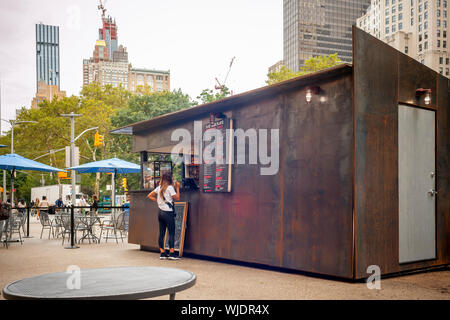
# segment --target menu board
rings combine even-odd
[[[209,161],[204,158],[203,173],[203,192],[207,193],[220,192],[231,192],[231,176],[232,164],[225,156],[233,154],[229,149],[227,153],[227,148],[232,148],[232,144],[227,143],[228,139],[227,138],[227,129],[232,129],[232,119],[226,118],[216,118],[215,116],[211,116],[209,123],[206,124],[204,130],[216,129],[222,133],[223,141],[221,142],[216,140],[205,142],[205,146],[207,145],[213,149],[212,155],[215,161]],[[218,150],[222,150],[221,154],[216,151]]]

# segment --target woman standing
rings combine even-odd
[[[158,204],[159,210],[158,216],[159,226],[159,240],[158,242],[161,254],[159,259],[166,259],[175,260],[179,259],[174,253],[175,220],[173,209],[173,200],[180,200],[180,190],[179,192],[180,184],[176,181],[174,189],[172,177],[170,173],[164,173],[161,179],[160,185],[151,192],[147,197]],[[164,238],[167,228],[169,232],[169,255],[167,255],[164,249]]]

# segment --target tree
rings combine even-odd
[[[111,118],[111,124],[113,128],[125,126],[133,123],[147,120],[169,113],[192,107],[197,104],[187,95],[180,90],[175,90],[172,92],[149,92],[142,94],[132,96],[127,107],[120,108]],[[132,144],[132,137],[125,135],[113,135],[111,153],[121,155],[122,159],[136,163],[140,161],[138,154],[132,152],[131,148]],[[126,176],[131,189],[139,187],[139,176],[133,175],[131,176]]]
[[[310,73],[315,72],[329,68],[344,63],[338,58],[337,53],[329,55],[323,56],[318,56],[312,57],[305,61],[305,65],[301,69],[299,72],[295,72],[284,66],[281,67],[280,71],[268,74],[268,80],[266,80],[267,85],[271,85],[277,83]]]
[[[271,85],[277,83],[297,77],[301,75],[301,73],[299,72],[295,72],[283,65],[278,72],[268,73],[268,76],[267,74],[268,80],[265,82],[269,85]]]
[[[76,143],[82,156],[79,162],[104,159],[110,156],[111,140],[109,132],[111,128],[111,117],[117,110],[128,106],[128,101],[132,95],[122,87],[115,87],[108,85],[103,87],[95,82],[82,88],[80,97],[74,96],[42,102],[37,109],[23,109],[17,120],[33,120],[39,123],[26,123],[16,126],[14,131],[15,137],[15,149],[17,153],[32,159],[54,150],[60,149],[70,145],[70,123],[68,119],[59,115],[73,112],[84,116],[76,119],[75,136],[88,128],[99,127],[99,133],[104,136],[104,144],[100,149],[93,148],[94,132],[89,132],[82,136]],[[38,161],[60,168],[65,168],[65,152],[58,152],[39,159]],[[0,139],[2,143],[9,144],[11,132]],[[82,175],[82,181],[94,181],[92,175]],[[98,194],[99,184],[99,174],[96,179],[95,193]],[[2,154],[7,152],[2,150]]]
[[[329,68],[343,63],[338,57],[337,53],[329,55],[312,57],[311,58],[305,61],[305,65],[301,68],[301,74],[306,74],[310,73],[315,72]]]
[[[133,95],[122,87],[114,87],[110,85],[101,86],[96,83],[84,86],[79,97],[75,96],[60,98],[42,102],[37,109],[23,109],[17,119],[37,121],[39,123],[24,123],[16,126],[14,132],[16,153],[31,159],[70,145],[70,120],[59,115],[72,112],[84,115],[76,119],[75,126],[75,137],[88,128],[98,127],[99,134],[104,136],[104,145],[96,149],[93,144],[95,130],[86,133],[76,141],[76,145],[80,150],[81,156],[80,163],[96,161],[113,157],[119,157],[125,160],[139,163],[139,155],[131,152],[132,138],[128,136],[110,134],[111,129],[127,125],[136,122],[153,118],[168,113],[191,107],[197,104],[179,90],[171,92],[152,92],[147,88],[143,88],[139,94]],[[92,192],[98,195],[102,187],[110,183],[111,176],[103,174],[82,174],[83,191]],[[21,194],[28,192],[32,187],[40,185],[40,174],[31,172],[16,180],[16,185]],[[61,168],[65,168],[65,153],[61,151],[42,157],[37,161]],[[132,175],[135,177],[127,176],[130,187],[139,187],[139,175]],[[0,144],[10,145],[11,131],[0,138]],[[46,181],[57,182],[56,174],[46,173]],[[0,149],[0,154],[9,153],[9,148]],[[94,189],[88,186],[95,185]]]
[[[213,93],[215,92],[213,90],[209,89],[204,89],[196,99],[200,99],[201,103],[204,104],[208,103],[228,97],[230,93],[229,89],[225,86],[221,86],[220,90],[216,89],[218,92]]]

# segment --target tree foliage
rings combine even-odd
[[[98,127],[99,134],[104,136],[104,145],[98,149],[93,146],[95,130],[86,132],[75,143],[81,154],[80,164],[115,157],[139,164],[139,155],[131,151],[132,141],[130,136],[109,134],[112,129],[128,125],[137,122],[151,119],[167,113],[174,112],[194,106],[198,103],[192,100],[179,89],[172,92],[152,92],[150,88],[142,87],[135,95],[121,87],[101,86],[95,82],[82,88],[80,95],[62,98],[55,98],[50,101],[43,101],[36,110],[23,108],[17,120],[34,121],[38,123],[27,123],[17,124],[14,128],[15,153],[31,159],[47,154],[36,161],[60,168],[65,168],[65,151],[50,152],[70,146],[70,119],[60,115],[72,113],[84,115],[75,119],[75,138],[87,128]],[[29,199],[31,187],[40,186],[41,172],[28,172],[18,172],[15,184],[18,197]],[[99,181],[99,190],[104,190],[106,184],[111,184],[111,175],[82,174],[82,191],[91,194],[96,191],[93,186]],[[121,178],[126,177],[128,189],[139,189],[139,174],[128,175],[118,175],[116,182],[117,189],[122,193]],[[4,144],[9,147],[0,149],[0,155],[10,153],[11,130],[0,138],[0,144]],[[54,184],[58,182],[56,174],[44,173],[46,184]],[[221,98],[230,94],[227,87],[219,93],[208,97],[204,94],[205,99]],[[9,185],[11,178],[8,172],[7,179]],[[70,179],[60,183],[70,183]],[[109,194],[109,190],[104,193]]]
[[[220,89],[215,89],[215,91],[214,91],[210,89],[204,89],[197,98],[198,99],[200,100],[202,104],[210,103],[211,102],[222,99],[229,96],[230,94],[230,90],[225,86],[221,86]]]
[[[287,80],[310,73],[315,72],[329,68],[344,63],[338,58],[337,53],[329,55],[323,56],[316,56],[309,59],[305,61],[305,65],[301,67],[300,71],[295,72],[284,66],[281,67],[280,71],[272,73],[267,74],[268,80],[265,81],[269,85],[281,82]]]
[[[301,74],[306,74],[310,73],[315,72],[329,68],[343,63],[339,58],[337,53],[333,54],[324,56],[318,56],[312,57],[309,59],[305,61],[305,65],[301,68]]]

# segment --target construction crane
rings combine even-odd
[[[100,4],[99,6],[98,4],[98,9],[102,11],[102,17],[106,16],[105,15],[106,10],[107,11],[105,7],[104,8],[104,4],[106,4],[106,0],[105,1],[103,4],[102,0],[99,0]]]
[[[233,57],[231,60],[228,71],[224,80],[221,85],[217,77],[215,79],[217,83],[217,85],[215,85],[215,89],[218,90],[222,90],[225,85],[230,72],[234,61],[236,57]]]

